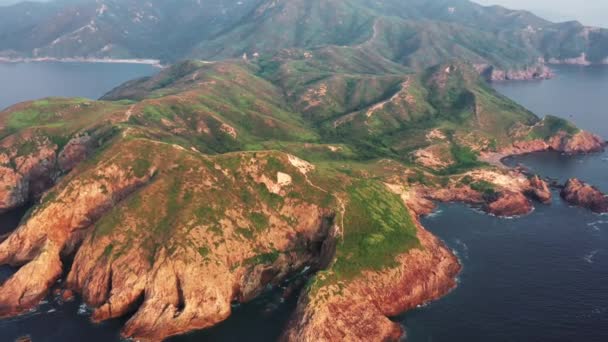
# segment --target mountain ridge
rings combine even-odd
[[[83,2],[20,4],[0,9],[0,33],[0,56],[16,58],[38,57],[129,58],[159,59],[168,63],[187,58],[212,60],[277,53],[282,49],[299,48],[308,50],[332,46],[356,49],[362,44],[393,62],[420,70],[456,57],[478,64],[487,64],[503,70],[519,69],[545,62],[599,64],[608,62],[608,30],[588,27],[572,22],[554,24],[524,11],[513,11],[497,6],[484,7],[465,0],[410,1],[406,3],[392,0],[378,1],[356,0],[342,1],[320,0],[309,1],[295,0],[283,1],[267,0],[229,1],[216,0],[203,2],[185,1],[168,7],[161,1],[155,0],[145,5],[139,0],[121,2],[110,0]]]

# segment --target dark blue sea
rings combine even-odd
[[[118,85],[129,80],[156,73],[159,69],[151,65],[139,64],[99,63],[31,62],[33,63],[0,63],[0,110],[10,105],[28,100],[54,96],[73,97],[83,97],[93,99],[97,99]]]

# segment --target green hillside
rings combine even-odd
[[[491,65],[500,69],[519,69],[538,63],[539,58],[549,61],[561,61],[585,55],[588,63],[603,63],[608,56],[608,30],[589,28],[575,22],[554,24],[527,12],[510,10],[497,6],[483,7],[467,0],[418,0],[412,1],[390,0],[285,0],[207,1],[203,3],[192,0],[169,4],[161,0],[124,2],[112,0],[98,1],[59,1],[46,4],[26,3],[0,8],[0,56],[17,57],[147,58],[173,62],[186,58],[196,58],[208,60],[273,55],[284,49],[344,49],[354,58],[360,54],[374,55],[388,63],[406,66],[419,70],[457,58],[475,64]]]

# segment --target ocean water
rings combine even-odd
[[[0,110],[19,102],[53,96],[76,97],[83,97],[93,99],[97,99],[113,88],[128,80],[157,73],[159,69],[151,65],[139,64],[97,63],[72,63],[50,62],[40,63],[34,62],[32,63],[0,63]]]
[[[457,289],[444,298],[417,309],[397,318],[407,329],[409,342],[474,341],[572,341],[597,342],[608,341],[608,216],[594,214],[584,209],[569,207],[555,191],[553,204],[549,206],[538,204],[533,214],[517,219],[498,219],[472,210],[463,205],[442,205],[436,213],[423,220],[424,225],[457,253],[464,267]],[[501,83],[495,86],[499,91],[538,113],[551,114],[570,119],[583,128],[608,138],[608,67],[558,67],[558,77],[550,81]],[[571,177],[578,177],[608,192],[608,153],[580,156],[565,156],[558,153],[539,153],[507,159],[510,165],[522,164],[540,175],[554,178],[562,182]]]

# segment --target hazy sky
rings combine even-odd
[[[588,25],[608,27],[608,0],[514,0],[475,0],[475,2],[486,5],[495,4],[502,5],[509,8],[530,10],[538,15],[554,21],[560,21],[576,19]]]

